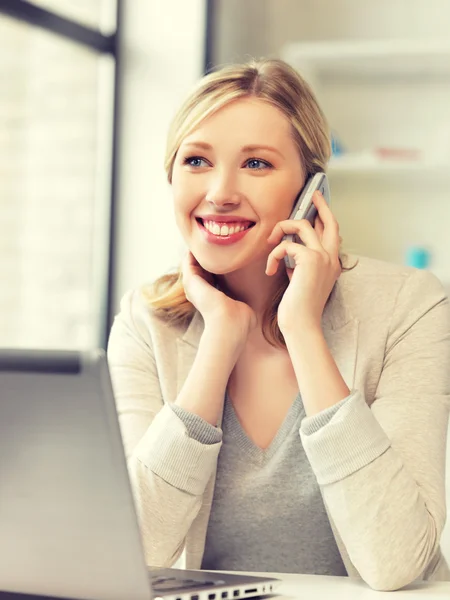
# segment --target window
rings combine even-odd
[[[0,134],[0,341],[0,346],[75,349],[104,345],[106,336],[110,215],[111,211],[112,142],[115,52],[103,52],[18,18],[2,14],[0,4]],[[91,6],[105,4],[99,1],[77,3]],[[71,2],[57,2],[62,6]]]

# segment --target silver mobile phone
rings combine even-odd
[[[325,199],[328,205],[330,205],[330,192],[326,173],[320,172],[309,178],[295,201],[293,209],[289,218],[291,220],[298,220],[305,219],[309,221],[313,227],[317,213],[317,209],[313,203],[312,198],[315,191],[319,190]],[[283,240],[292,241],[299,243],[303,243],[296,234],[288,234],[283,237]],[[290,256],[285,256],[284,259],[287,268],[293,269],[296,266],[294,261]]]

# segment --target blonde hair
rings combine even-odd
[[[330,134],[326,120],[308,84],[293,68],[281,60],[269,59],[265,60],[254,60],[244,64],[225,66],[203,77],[174,117],[169,130],[166,149],[165,166],[169,182],[171,183],[174,162],[182,141],[205,119],[229,103],[239,98],[252,97],[265,101],[280,110],[291,123],[293,138],[298,149],[307,177],[326,169],[331,150]],[[194,314],[196,309],[187,299],[183,287],[181,271],[161,276],[146,293],[148,300],[154,310],[173,323],[187,323]],[[265,339],[274,346],[284,346],[284,340],[277,323],[277,309],[288,283],[287,275],[285,284],[280,287],[267,308],[262,321],[262,329]]]

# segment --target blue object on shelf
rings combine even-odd
[[[406,255],[406,264],[409,266],[420,269],[425,269],[429,267],[431,257],[430,252],[425,248],[417,246],[413,246],[408,249]]]
[[[332,155],[334,156],[338,156],[344,153],[346,151],[345,150],[342,144],[339,139],[334,132],[332,132],[331,139],[331,145]]]

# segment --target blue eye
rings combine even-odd
[[[249,159],[246,164],[249,169],[254,170],[260,170],[272,167],[269,163],[260,159]]]
[[[195,168],[198,168],[206,165],[206,161],[200,157],[196,156],[192,156],[194,157],[188,157],[184,159],[183,163]]]

